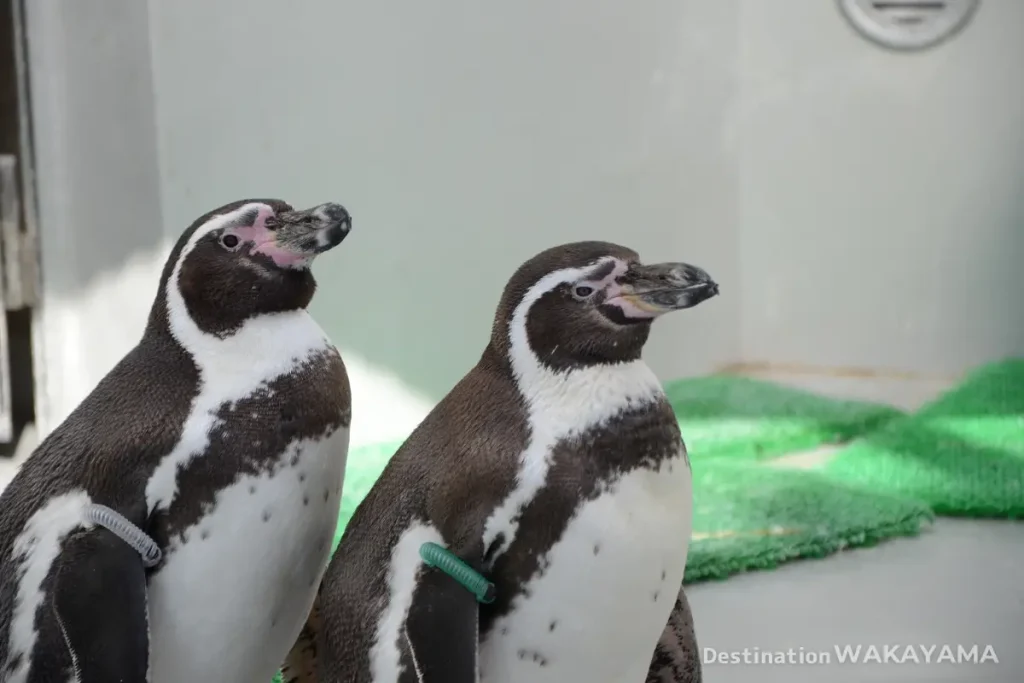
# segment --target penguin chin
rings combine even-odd
[[[316,254],[293,251],[272,241],[268,241],[257,246],[253,251],[253,255],[259,254],[267,257],[277,268],[289,270],[308,270],[311,265]]]
[[[613,299],[600,304],[597,309],[604,318],[617,326],[626,326],[633,327],[646,325],[650,325],[657,316],[635,312],[635,307],[628,307],[620,305],[618,301]]]
[[[303,258],[279,259],[263,251],[256,251],[241,261],[241,265],[261,274],[264,279],[274,279],[278,280],[303,278],[305,274],[311,273],[310,267],[314,258],[308,256]]]

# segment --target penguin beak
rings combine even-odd
[[[654,318],[668,312],[692,307],[719,294],[719,286],[704,269],[685,263],[661,263],[652,265],[632,264],[619,281],[619,291],[606,302],[618,305],[629,318]]]
[[[275,247],[307,260],[340,244],[351,231],[352,221],[350,214],[342,205],[335,203],[325,203],[307,210],[282,212],[268,218],[266,222],[266,228],[273,233],[272,242]]]
[[[307,269],[314,258],[319,254],[329,250],[341,243],[352,229],[352,219],[347,210],[339,204],[327,203],[305,210],[277,211],[269,203],[258,203],[239,218],[236,225],[230,226],[230,231],[241,239],[252,244],[250,254],[262,254],[268,257],[279,267],[289,269]]]

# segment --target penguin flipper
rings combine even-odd
[[[107,529],[97,526],[68,536],[58,560],[51,610],[68,649],[80,683],[103,683],[115,681],[146,683],[149,662],[149,637],[146,574],[142,559],[136,550]]]
[[[402,660],[405,667],[399,683],[475,683],[478,679],[479,607],[476,596],[451,577],[436,568],[425,567],[416,588],[401,640]]]
[[[702,665],[697,644],[692,615],[684,589],[681,587],[666,626],[656,646],[645,683],[702,683]]]

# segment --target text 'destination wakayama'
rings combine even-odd
[[[818,665],[841,664],[873,664],[946,665],[999,664],[999,658],[992,645],[978,644],[898,644],[872,645],[836,645],[830,650],[813,649],[801,647],[782,650],[764,649],[756,647],[737,650],[719,650],[704,646],[701,659],[705,665]]]

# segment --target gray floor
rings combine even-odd
[[[832,653],[832,663],[819,665],[735,664],[705,663],[705,683],[729,683],[741,681],[807,683],[866,683],[898,681],[1022,683],[1024,672],[1024,523],[940,520],[932,530],[917,538],[894,540],[870,549],[847,551],[826,559],[795,562],[776,570],[733,577],[721,583],[697,584],[689,590],[700,646],[731,655],[745,650],[773,653],[794,650],[794,655],[823,652]],[[864,655],[872,644],[884,656],[884,646],[924,646],[917,651],[922,663],[837,663],[836,648],[861,646]],[[937,661],[944,645],[949,645],[955,658],[958,645],[968,649],[977,643],[979,656],[991,644],[999,663],[968,664],[924,663],[924,652],[935,646],[932,656]]]
[[[820,560],[798,561],[772,571],[749,573],[718,583],[695,584],[689,591],[701,648],[730,662],[752,660],[756,663],[706,663],[705,683],[757,682],[818,683],[947,682],[1024,683],[1024,522],[1007,522],[941,519],[928,531],[916,538],[891,540],[874,548],[848,551]],[[828,394],[888,402],[912,410],[951,384],[947,381],[895,380],[748,373]],[[910,644],[922,663],[839,663],[837,649],[861,647],[862,657],[873,645],[884,660],[886,645],[901,655]],[[978,660],[989,645],[999,663],[936,663],[945,645],[956,659],[959,646],[968,651],[978,644]],[[779,654],[788,661],[790,648],[798,663],[802,651],[804,664],[758,664]],[[805,663],[821,652],[830,653],[831,663],[814,665]],[[934,663],[923,662],[929,650]],[[827,458],[828,448],[818,454]]]
[[[942,520],[918,538],[893,540],[871,549],[847,551],[821,560],[797,561],[773,571],[750,573],[719,582],[694,585],[689,592],[702,649],[734,661],[753,658],[754,663],[706,663],[705,683],[745,682],[830,683],[936,682],[1023,683],[1024,675],[1024,523]],[[949,383],[768,374],[768,378],[835,395],[888,401],[912,410]],[[884,658],[886,646],[902,654],[907,645],[914,647],[922,663],[838,663],[837,649],[861,647],[862,657],[873,646]],[[956,658],[959,647],[969,651],[976,644],[979,657],[990,645],[999,663],[924,663],[927,650],[936,660],[946,645]],[[831,664],[762,664],[765,654],[807,662],[820,653],[829,653]],[[15,462],[0,462],[0,490],[13,473]],[[19,461],[30,449],[35,437],[30,432],[19,450]],[[828,456],[827,448],[809,455],[809,461]],[[808,454],[798,454],[790,462],[808,459]]]

